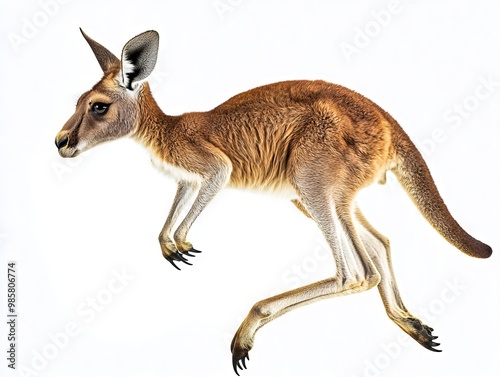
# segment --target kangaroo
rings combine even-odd
[[[177,270],[180,263],[191,265],[192,257],[201,252],[185,239],[192,224],[217,193],[226,186],[290,193],[291,202],[303,213],[316,222],[331,249],[337,273],[330,278],[270,297],[255,303],[235,334],[231,346],[233,368],[237,375],[245,367],[258,329],[287,312],[318,300],[360,292],[377,286],[389,318],[425,348],[439,352],[433,330],[409,312],[400,297],[392,267],[389,240],[371,226],[355,203],[356,193],[374,182],[384,183],[387,170],[393,173],[426,220],[451,244],[469,256],[487,259],[492,253],[491,247],[470,236],[450,214],[434,183],[428,168],[418,150],[397,122],[389,114],[367,98],[342,86],[320,81],[285,81],[259,87],[239,94],[207,112],[192,112],[177,116],[164,115],[153,97],[146,79],[154,69],[158,55],[159,37],[157,31],[147,31],[133,38],[125,44],[120,59],[81,31],[104,73],[102,79],[78,99],[75,112],[57,135],[55,141],[60,156],[67,158],[73,157],[103,142],[129,136],[141,143],[151,154],[154,165],[176,180],[177,188],[173,204],[158,238],[163,256]],[[174,225],[193,197],[194,203],[173,233]]]

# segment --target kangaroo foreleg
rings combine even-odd
[[[173,227],[179,218],[186,209],[187,205],[189,202],[199,189],[199,182],[179,181],[177,185],[177,191],[172,205],[165,223],[159,236],[159,240],[163,255],[176,269],[181,270],[174,262],[177,261],[190,264],[182,253],[178,249],[175,243],[171,238],[171,234]],[[185,255],[194,256],[188,252],[184,252]]]
[[[194,249],[192,244],[186,241],[187,233],[196,219],[206,206],[227,183],[229,179],[231,170],[229,167],[221,164],[213,173],[201,181],[198,193],[190,209],[174,233],[174,239],[176,247],[178,251],[177,255],[181,256],[181,261],[185,263],[190,264],[182,255],[194,256],[190,253],[200,252],[198,250]]]

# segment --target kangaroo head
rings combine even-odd
[[[82,94],[78,100],[75,112],[65,124],[56,137],[55,142],[61,157],[74,157],[100,143],[132,134],[137,124],[139,116],[138,96],[140,95],[140,81],[148,77],[154,69],[157,57],[159,38],[157,31],[147,31],[133,38],[125,44],[120,60],[107,49],[90,38],[82,31],[84,37],[93,51],[104,73],[102,79],[90,90]]]

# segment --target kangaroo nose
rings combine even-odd
[[[59,134],[56,136],[55,143],[56,145],[58,149],[59,149],[63,148],[67,146],[69,142],[69,138],[67,134]]]

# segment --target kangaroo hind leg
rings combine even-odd
[[[361,240],[366,250],[370,256],[381,276],[381,280],[378,286],[378,289],[388,315],[390,319],[394,322],[420,344],[424,347],[432,351],[439,352],[435,347],[440,345],[434,341],[437,337],[432,334],[433,329],[424,324],[407,310],[400,296],[392,266],[389,240],[381,234],[369,223],[361,212],[357,206],[355,212],[356,226]]]
[[[373,287],[380,281],[380,277],[374,265],[357,237],[353,222],[350,215],[350,211],[339,206],[340,211],[333,205],[330,195],[315,188],[312,192],[301,192],[301,201],[307,213],[315,220],[326,239],[332,251],[336,267],[336,273],[333,277],[291,290],[255,303],[246,318],[241,324],[234,337],[231,346],[234,370],[238,375],[238,369],[246,368],[245,362],[248,358],[248,353],[252,347],[257,330],[266,324],[293,309],[324,299],[363,291]]]

